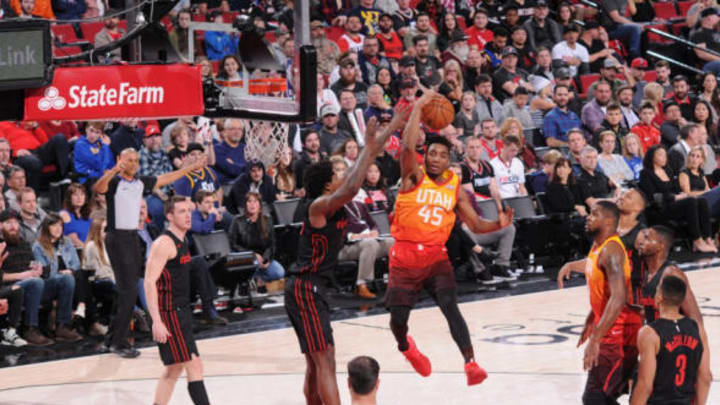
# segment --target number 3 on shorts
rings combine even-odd
[[[424,223],[430,223],[431,225],[438,226],[442,223],[442,207],[433,207],[431,211],[427,204],[425,205],[419,210],[418,215],[422,217]]]

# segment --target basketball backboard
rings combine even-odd
[[[315,48],[311,45],[309,20],[310,12],[310,0],[294,0],[294,46],[286,46],[286,52],[281,52],[282,44],[272,45],[270,39],[274,35],[276,28],[263,21],[253,21],[252,18],[241,20],[234,16],[230,20],[226,18],[224,23],[210,22],[194,22],[190,24],[189,41],[189,53],[193,55],[196,36],[212,32],[228,35],[234,40],[238,37],[238,49],[237,58],[240,62],[239,78],[229,79],[222,74],[224,66],[217,66],[219,77],[211,82],[206,80],[205,91],[205,116],[288,122],[314,122],[317,114],[317,61]],[[256,25],[264,25],[265,29],[259,32]],[[289,58],[284,57],[285,53],[291,53]]]

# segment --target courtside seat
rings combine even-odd
[[[685,17],[687,16],[690,9],[694,3],[697,3],[694,1],[681,1],[676,3],[679,12],[679,16],[681,17]]]

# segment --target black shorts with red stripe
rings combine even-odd
[[[167,312],[161,311],[160,314],[162,320],[170,334],[166,343],[158,343],[160,355],[164,366],[192,361],[192,354],[199,355],[192,331],[192,313],[189,307],[183,307],[176,310]]]
[[[310,353],[324,351],[334,344],[330,319],[330,311],[325,295],[325,283],[316,277],[300,276],[290,277],[286,285],[284,301],[286,311],[298,338],[302,353]]]

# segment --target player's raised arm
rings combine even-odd
[[[431,90],[424,90],[423,95],[413,104],[412,111],[402,136],[402,148],[400,160],[401,175],[402,179],[401,190],[406,190],[415,186],[422,176],[422,171],[417,161],[416,150],[420,130],[420,120],[422,112],[422,108],[437,94]]]
[[[153,338],[156,342],[165,343],[170,335],[160,316],[158,298],[157,282],[169,257],[173,257],[169,254],[175,252],[175,247],[171,240],[166,236],[160,236],[152,245],[146,265],[146,269],[143,284],[146,295],[146,299],[149,313],[152,319],[152,326]]]
[[[585,351],[584,364],[586,370],[596,366],[598,362],[600,341],[608,332],[617,319],[626,303],[627,296],[623,264],[624,258],[626,253],[622,247],[616,242],[611,242],[605,245],[600,255],[599,262],[602,269],[604,269],[608,282],[610,290],[610,297],[601,317],[591,336]]]
[[[488,221],[479,217],[471,204],[468,195],[462,189],[458,194],[458,204],[457,202],[458,213],[463,222],[468,226],[473,233],[487,233],[499,230],[511,224],[513,219],[513,213],[512,209],[508,209],[498,212],[498,221]]]
[[[638,380],[631,397],[630,405],[646,405],[647,402],[652,392],[656,371],[657,363],[656,357],[659,349],[659,338],[656,332],[650,326],[645,326],[638,332],[637,344],[639,353]]]
[[[395,131],[400,129],[405,125],[407,118],[407,110],[398,110],[389,125],[381,134],[377,135],[377,120],[374,116],[368,122],[365,137],[365,145],[358,159],[344,180],[343,184],[334,192],[328,196],[316,199],[309,208],[309,219],[312,225],[316,227],[324,226],[326,218],[331,215],[353,199],[358,192],[367,174],[368,168],[375,158],[384,147],[387,140]]]

